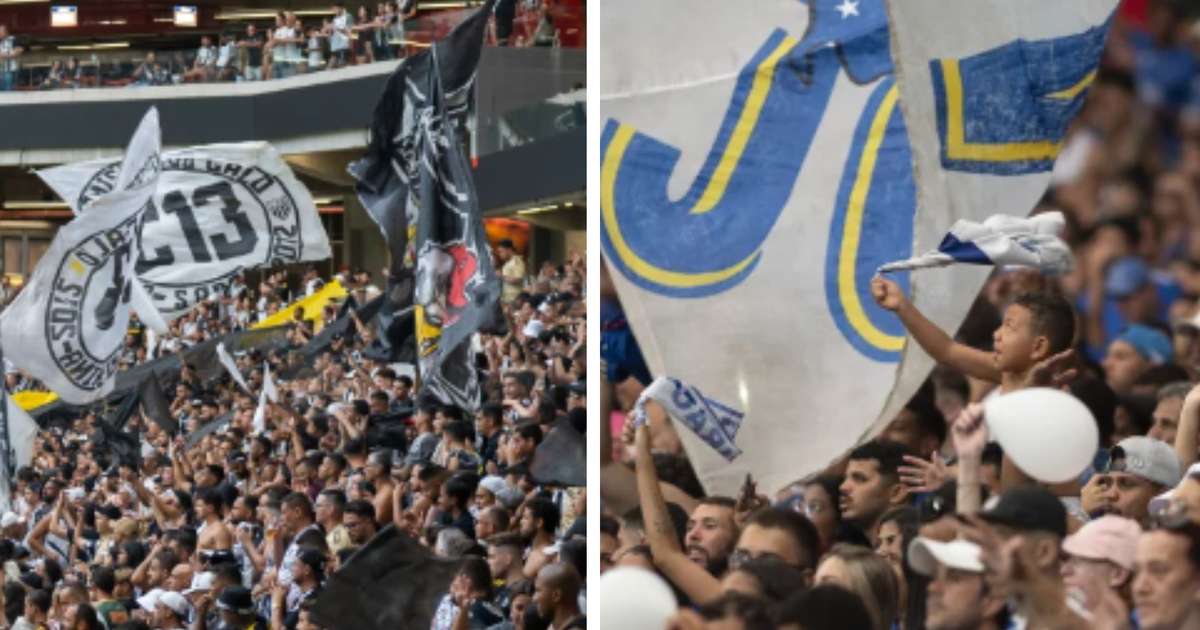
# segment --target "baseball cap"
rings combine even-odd
[[[186,599],[179,593],[171,591],[163,591],[158,598],[156,604],[160,606],[164,606],[168,608],[177,615],[184,618],[188,615],[189,605]]]
[[[138,605],[143,609],[149,612],[153,612],[158,602],[160,596],[165,592],[164,589],[159,588],[155,588],[136,599]]]
[[[975,543],[961,539],[945,542],[919,536],[910,543],[908,553],[909,563],[917,573],[927,576],[935,575],[938,564],[954,569],[977,573],[981,573],[985,570],[981,560],[981,548]]]
[[[1148,510],[1152,514],[1165,509],[1170,502],[1174,499],[1176,489],[1188,478],[1195,478],[1200,480],[1200,461],[1191,465],[1182,479],[1175,486],[1151,499],[1148,505]],[[0,520],[0,526],[3,526],[3,520]]]
[[[1125,256],[1111,263],[1106,273],[1105,288],[1106,293],[1119,299],[1127,297],[1145,285],[1150,279],[1150,267],[1138,256]]]
[[[194,576],[191,585],[183,591],[184,596],[203,591],[206,592],[212,589],[213,584],[215,580],[215,574],[209,571],[199,573]]]
[[[1015,528],[1024,531],[1046,531],[1062,537],[1066,535],[1066,509],[1058,498],[1047,490],[1036,484],[1025,484],[1011,489],[989,500],[980,515],[986,521]]]
[[[1110,462],[1105,472],[1126,472],[1170,488],[1176,486],[1182,478],[1181,465],[1172,447],[1159,440],[1145,436],[1133,436],[1120,441],[1110,452]]]
[[[1141,324],[1133,324],[1128,327],[1112,341],[1124,341],[1134,348],[1136,352],[1153,365],[1157,365],[1169,362],[1173,355],[1173,346],[1166,334],[1154,328]]]
[[[489,492],[494,496],[498,496],[507,486],[506,482],[500,476],[489,475],[480,480],[479,486]]]
[[[217,602],[219,608],[233,612],[240,615],[248,615],[254,613],[254,604],[250,590],[240,585],[232,585],[225,588],[219,595]]]
[[[1077,531],[1064,539],[1062,545],[1063,550],[1074,556],[1088,559],[1109,561],[1128,570],[1133,570],[1135,559],[1137,543],[1142,531],[1138,523],[1131,519],[1109,514],[1086,523]]]

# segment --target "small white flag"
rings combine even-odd
[[[260,394],[258,403],[252,421],[252,427],[253,433],[257,435],[265,433],[266,428],[265,425],[268,396],[265,388]]]
[[[744,417],[743,413],[706,397],[697,389],[677,379],[666,377],[659,377],[640,394],[633,411],[635,424],[645,423],[646,416],[645,405],[649,399],[659,403],[671,418],[689,428],[707,444],[729,461],[736,459],[742,452],[736,445],[734,440]]]
[[[878,269],[882,273],[945,266],[957,263],[1004,266],[1032,267],[1048,274],[1060,274],[1071,270],[1074,261],[1069,248],[1059,237],[1065,223],[1062,213],[1055,211],[1024,218],[1002,215],[993,215],[980,223],[963,219],[956,221],[937,249],[906,260],[885,264]]]
[[[217,348],[217,356],[219,361],[226,369],[234,380],[242,389],[248,393],[252,393],[241,374],[234,359],[227,351],[223,343],[218,343]]]
[[[263,393],[272,403],[279,403],[279,393],[271,374],[269,362],[264,362],[263,381]]]

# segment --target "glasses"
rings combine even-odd
[[[736,569],[753,560],[774,560],[785,564],[789,564],[780,555],[770,552],[762,552],[756,553],[743,549],[736,549],[729,555],[728,564],[731,569]]]

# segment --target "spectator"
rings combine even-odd
[[[336,2],[334,6],[334,16],[331,22],[328,34],[331,58],[330,63],[330,68],[339,68],[348,65],[350,61],[350,49],[353,20],[346,10],[343,2]]]
[[[246,32],[242,39],[238,42],[238,46],[243,50],[245,61],[243,71],[243,76],[246,81],[257,81],[263,79],[263,48],[265,44],[263,36],[257,32],[256,24],[249,23],[246,28]]]
[[[24,47],[16,45],[15,38],[9,33],[7,25],[0,23],[0,91],[11,91],[15,88],[16,76],[20,68],[19,58],[24,52]]]
[[[352,33],[351,37],[354,62],[359,64],[374,63],[374,49],[373,45],[377,24],[371,17],[367,6],[360,5],[354,20],[354,24],[351,28]]]
[[[215,66],[217,59],[217,49],[213,44],[210,36],[203,34],[192,68],[183,74],[184,82],[202,82],[212,80],[215,76]],[[147,61],[153,61],[152,52],[147,54]]]

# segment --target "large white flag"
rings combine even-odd
[[[0,316],[0,340],[7,358],[45,384],[67,402],[77,404],[90,402],[106,395],[112,387],[131,312],[131,297],[136,281],[134,269],[141,247],[139,236],[146,209],[158,178],[160,135],[157,111],[152,108],[140,122],[114,180],[120,186],[90,202],[87,212],[61,227],[16,300]]]
[[[163,153],[162,172],[144,230],[144,255],[137,263],[137,272],[157,308],[168,317],[176,317],[207,297],[224,294],[234,277],[244,269],[266,265],[285,264],[326,259],[332,254],[328,240],[309,190],[300,183],[277,151],[266,141],[194,147]],[[110,160],[98,160],[45,169],[37,173],[78,214],[92,199],[116,188],[116,163]]]
[[[993,213],[1027,213],[1045,187],[1045,178],[922,171],[918,182],[906,120],[936,115],[931,97],[921,105],[900,107],[909,90],[897,84],[891,49],[908,56],[907,48],[892,41],[883,0],[759,0],[741,3],[724,0],[609,0],[602,17],[606,43],[601,49],[601,244],[631,325],[653,373],[668,374],[745,413],[734,441],[743,454],[730,462],[687,430],[679,433],[707,490],[731,495],[750,471],[768,492],[822,468],[893,417],[927,376],[932,363],[915,349],[895,315],[874,305],[869,280],[882,264],[935,248],[957,219],[982,220]],[[954,3],[928,1],[928,16],[896,22],[906,39],[957,37],[965,42],[1019,41],[1040,34],[1016,29],[1012,20],[985,20]],[[955,269],[944,273],[895,277],[934,320],[952,331],[960,323],[986,275],[986,268]],[[1092,13],[1082,5],[1114,4],[1112,0],[1072,0],[1053,3],[1022,2],[1030,22],[1055,22],[1059,13]],[[976,186],[972,204],[924,198],[933,177],[947,177],[942,189]],[[1097,56],[1072,49],[1070,65],[1096,65]],[[1076,20],[1057,23],[1063,35],[1087,30]],[[915,51],[900,67],[930,62]],[[926,129],[913,143],[935,142]],[[908,15],[908,5],[900,1],[889,8]],[[954,4],[953,20],[936,11]],[[1013,72],[1040,72],[1023,66]]]

